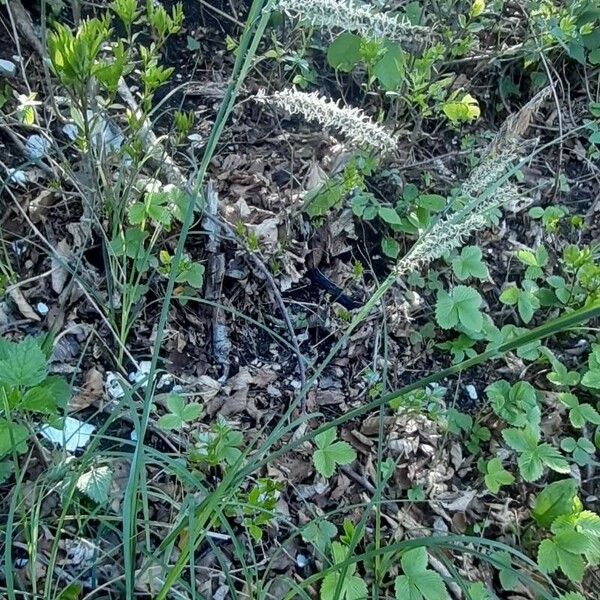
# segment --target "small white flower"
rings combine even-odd
[[[383,127],[372,121],[364,112],[357,108],[342,107],[336,102],[319,95],[316,91],[311,93],[301,92],[291,88],[267,96],[261,89],[255,98],[259,102],[267,102],[285,111],[290,115],[301,114],[305,119],[316,122],[326,128],[333,128],[342,134],[353,145],[362,148],[366,147],[388,153],[394,150],[397,144],[396,138]]]

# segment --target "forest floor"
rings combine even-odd
[[[108,207],[109,190],[134,195],[149,182],[173,183],[167,163],[192,182],[226,91],[248,6],[235,0],[185,0],[183,26],[160,49],[160,64],[174,71],[152,98],[151,127],[168,159],[128,161],[122,149],[94,157],[102,167],[95,170],[64,126],[73,119],[68,96],[40,52],[43,19],[75,23],[67,2],[0,4],[0,59],[12,63],[15,72],[0,76],[0,333],[7,342],[52,333],[47,372],[66,379],[73,388],[60,414],[93,426],[93,435],[71,447],[39,433],[40,414],[22,416],[33,432],[26,448],[5,450],[0,468],[0,523],[4,569],[2,598],[125,598],[128,568],[134,572],[136,597],[159,597],[171,568],[183,557],[185,569],[167,593],[173,598],[362,598],[342,586],[326,593],[318,575],[345,559],[335,555],[335,544],[360,558],[345,572],[370,586],[369,597],[397,598],[401,548],[383,566],[368,552],[408,540],[446,538],[468,550],[439,546],[429,557],[430,568],[442,578],[451,598],[539,599],[548,580],[535,567],[539,542],[550,535],[531,523],[535,497],[552,481],[572,476],[585,509],[600,512],[596,419],[576,428],[558,394],[576,391],[559,370],[583,375],[598,338],[598,321],[585,323],[399,396],[399,401],[378,407],[377,399],[486,351],[492,343],[599,302],[600,154],[584,125],[599,116],[598,66],[576,62],[553,45],[537,66],[550,90],[532,112],[519,150],[532,158],[518,168],[519,199],[494,215],[489,226],[462,240],[474,259],[463,278],[456,263],[469,258],[459,250],[402,278],[347,335],[349,324],[389,275],[436,213],[432,203],[448,198],[472,172],[494,135],[540,91],[524,66],[526,50],[511,50],[527,39],[527,24],[510,2],[493,2],[502,41],[487,41],[485,28],[469,34],[478,44],[435,65],[429,85],[451,73],[450,90],[466,90],[480,101],[478,119],[456,124],[368,87],[364,73],[335,71],[326,60],[329,33],[304,32],[282,18],[269,26],[206,171],[206,205],[196,214],[185,243],[185,258],[204,267],[200,286],[176,282],[164,329],[159,331],[167,280],[161,268],[176,254],[180,222],[163,229],[153,265],[143,273],[123,331],[124,298],[110,251],[114,213]],[[372,171],[359,173],[360,185],[326,208],[311,214],[310,194],[347,169],[354,154],[329,130],[254,100],[260,89],[270,93],[291,86],[292,80],[376,116],[397,135],[398,147]],[[492,403],[494,383],[529,383],[540,406],[542,439],[563,452],[570,468],[528,479],[501,432],[516,424]],[[442,325],[437,308],[444,291],[469,286],[477,292],[485,325],[478,332]],[[313,431],[333,421],[355,460],[340,460],[331,477],[315,467]],[[247,457],[267,449],[222,500],[196,540],[192,514],[227,478],[241,450]],[[128,560],[124,528],[134,451],[145,448],[134,513],[134,556]],[[600,574],[593,563],[581,579],[556,570],[553,590],[576,590],[586,599],[599,599]],[[586,287],[564,257],[566,248],[587,249],[597,282]],[[106,111],[124,148],[128,143],[127,98],[117,92]],[[145,438],[138,437],[148,396],[144,380],[159,334],[161,339]],[[361,194],[376,206],[394,207],[398,221],[365,217],[356,207]],[[512,480],[496,489],[486,483],[486,464],[499,456]],[[507,582],[512,560],[506,549],[517,549],[528,578]],[[495,541],[496,563],[485,562],[470,536]],[[566,438],[591,442],[588,461],[578,461]],[[596,408],[599,385],[579,389],[579,401]],[[190,128],[177,137],[174,112],[194,115]],[[105,11],[104,2],[76,3],[88,17]],[[520,303],[500,300],[513,284],[523,291]],[[124,78],[139,102],[140,83],[135,70]],[[213,214],[226,228],[205,217],[209,196],[217,204]],[[558,295],[559,277],[572,292],[568,299]],[[31,154],[32,135],[47,142]],[[449,13],[471,3],[445,2]],[[145,137],[142,152],[151,157],[152,141]],[[92,217],[85,204],[100,197]],[[487,595],[475,597],[475,581]],[[149,42],[144,31],[135,43]]]

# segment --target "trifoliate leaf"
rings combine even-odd
[[[328,478],[332,476],[337,465],[342,465],[349,464],[356,459],[356,453],[352,447],[346,442],[342,441],[334,441],[336,437],[335,429],[331,428],[314,437],[317,448],[313,455],[313,463],[317,471],[324,477]]]
[[[482,299],[479,293],[472,288],[460,285],[455,287],[448,293],[442,290],[438,294],[435,314],[438,325],[444,329],[449,329],[460,324],[469,330],[477,332],[480,331],[483,325],[483,316],[480,310]]]
[[[452,266],[454,273],[458,279],[462,281],[471,277],[475,277],[479,279],[487,279],[488,275],[488,271],[487,267],[482,261],[482,252],[480,248],[476,246],[467,246],[462,249],[460,256],[456,258],[452,261]]]
[[[514,476],[502,467],[502,461],[498,458],[493,458],[486,464],[485,484],[492,493],[498,493],[501,486],[513,484]]]

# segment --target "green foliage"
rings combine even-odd
[[[580,429],[588,423],[596,425],[600,425],[600,415],[596,409],[591,405],[587,403],[581,403],[575,394],[564,392],[558,393],[558,400],[569,409],[569,421],[574,428]],[[584,379],[589,372],[584,375],[581,384],[585,385]]]
[[[482,261],[482,252],[480,248],[476,246],[464,246],[459,256],[452,260],[452,268],[455,275],[458,279],[462,281],[472,277],[484,280],[489,277],[487,266]]]
[[[541,542],[538,551],[538,563],[541,570],[547,573],[552,573],[559,569],[572,581],[579,582],[583,577],[585,562],[582,555],[586,552],[588,544],[587,538],[582,534],[575,531],[567,531],[557,532],[552,539],[546,539]]]
[[[320,600],[364,600],[367,596],[367,586],[364,580],[360,576],[356,574],[356,564],[350,564],[347,569],[340,587],[340,592],[336,594],[340,577],[339,571],[335,571],[326,575],[323,579],[320,590]],[[347,558],[349,554],[349,548],[339,542],[333,542],[331,546],[332,565],[337,565],[343,563]]]
[[[518,382],[511,386],[510,383],[504,380],[500,380],[489,385],[486,389],[486,394],[491,404],[492,408],[497,415],[509,424],[515,427],[522,427],[528,424],[537,424],[540,420],[540,412],[537,401],[536,391],[529,383],[522,381]]]
[[[478,102],[471,94],[454,91],[442,105],[443,112],[452,124],[457,124],[472,121],[478,119],[481,113]]]
[[[494,561],[494,564],[498,571],[499,580],[503,590],[508,591],[512,591],[518,589],[519,580],[518,575],[514,567],[513,567],[511,555],[505,551],[498,551],[491,554],[490,558]]]
[[[109,500],[113,474],[112,470],[107,466],[101,466],[97,467],[93,467],[79,476],[76,483],[77,489],[97,504],[102,505],[106,504]]]
[[[575,479],[565,479],[548,484],[536,497],[532,510],[532,515],[539,526],[545,528],[549,528],[554,520],[560,515],[571,514],[578,487]]]
[[[487,488],[493,493],[498,493],[501,487],[507,485],[511,485],[514,481],[514,476],[503,467],[501,459],[497,458],[493,458],[488,461],[484,461],[480,465],[480,469],[484,475],[484,480]]]
[[[99,56],[102,48],[109,38],[110,32],[108,18],[100,19],[94,18],[83,20],[75,33],[59,22],[55,23],[54,30],[48,34],[48,48],[50,61],[55,74],[65,86],[71,86],[81,93],[92,79],[111,63],[100,61]]]
[[[235,500],[225,511],[226,515],[239,517],[253,540],[258,542],[262,539],[264,526],[270,523],[273,519],[277,501],[284,486],[280,483],[276,482],[269,478],[259,478],[247,493],[242,493],[238,494]]]
[[[436,344],[437,347],[443,350],[448,350],[452,355],[452,363],[461,363],[466,357],[471,358],[478,354],[474,348],[476,341],[465,334],[461,334],[457,338],[441,343]]]
[[[528,213],[531,218],[536,219],[541,219],[543,227],[549,232],[555,232],[558,228],[558,226],[562,218],[568,214],[568,211],[565,207],[553,205],[545,208],[539,207],[532,207]]]
[[[27,450],[26,442],[29,437],[29,429],[25,424],[29,415],[34,414],[48,422],[63,412],[70,395],[70,388],[64,379],[54,376],[48,376],[47,365],[48,360],[43,340],[28,337],[18,343],[0,339],[0,410],[3,416],[0,420],[0,459],[12,453],[21,453]]]
[[[194,447],[190,450],[189,456],[189,460],[194,463],[205,463],[210,466],[215,466],[220,465],[225,467],[234,465],[240,458],[242,454],[240,447],[243,442],[243,437],[242,433],[233,429],[227,422],[223,416],[219,415],[208,432],[202,432],[198,433],[198,440]]]
[[[480,310],[482,299],[480,295],[475,289],[465,286],[460,285],[451,289],[449,293],[442,290],[438,293],[436,305],[435,315],[438,325],[444,329],[454,328],[460,324],[468,330],[475,331],[480,331],[483,325],[483,316]]]
[[[527,266],[525,277],[528,279],[536,279],[541,278],[544,274],[544,267],[546,267],[549,258],[548,253],[543,245],[540,245],[534,252],[529,250],[520,250],[516,252],[516,256],[521,263]]]
[[[331,544],[331,540],[337,535],[337,527],[325,519],[311,521],[302,531],[302,538],[305,542],[313,545],[321,554],[325,554]]]
[[[530,322],[535,312],[541,305],[537,293],[539,288],[532,280],[523,280],[521,287],[513,286],[507,288],[500,294],[500,301],[505,304],[513,306],[516,305],[520,318],[526,323]]]
[[[588,358],[588,367],[581,379],[581,385],[585,388],[592,390],[600,390],[600,344],[594,344]],[[584,418],[591,423],[597,424],[597,417],[594,413],[594,409],[586,408]]]
[[[579,373],[575,371],[570,371],[558,360],[552,356],[550,356],[552,366],[552,370],[547,375],[547,379],[554,385],[560,387],[568,387],[577,385],[580,381],[581,377]]]
[[[428,560],[427,550],[423,547],[419,547],[408,551],[403,554],[401,559],[401,563],[403,574],[397,577],[394,582],[395,600],[448,600],[450,597],[443,580],[441,576],[436,572],[427,568]]]
[[[505,429],[502,434],[507,445],[517,452],[519,472],[526,482],[535,482],[542,477],[545,467],[560,473],[568,473],[570,469],[568,463],[556,448],[548,443],[540,443],[540,431],[529,426],[522,429],[513,428]]]
[[[328,478],[332,476],[337,465],[344,465],[352,463],[356,458],[356,453],[352,447],[345,441],[336,441],[336,432],[334,428],[331,428],[315,436],[314,441],[317,448],[313,454],[313,463],[316,469],[323,477]]]
[[[157,422],[158,426],[164,429],[169,429],[178,430],[183,428],[185,424],[195,421],[202,414],[202,406],[197,403],[187,403],[183,397],[175,394],[170,394],[166,400],[166,405],[169,411],[160,417]]]
[[[564,451],[571,454],[574,461],[580,466],[584,466],[592,462],[595,451],[594,443],[587,439],[588,438],[581,437],[577,440],[571,437],[566,437],[561,440],[560,448]]]
[[[351,72],[361,60],[361,37],[349,32],[344,32],[337,37],[329,46],[327,53],[327,60],[330,66],[335,69],[344,72]]]

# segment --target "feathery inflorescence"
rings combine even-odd
[[[532,116],[550,92],[546,89],[541,91],[517,113],[509,117],[485,151],[480,165],[473,170],[461,187],[461,195],[472,208],[453,212],[439,219],[431,228],[420,237],[405,257],[398,262],[394,271],[396,277],[400,277],[441,257],[449,251],[461,246],[467,237],[476,231],[488,226],[490,210],[512,204],[522,196],[516,185],[506,180],[511,168],[530,144],[521,142],[521,137],[526,130]]]
[[[368,148],[385,153],[389,153],[395,149],[397,144],[396,138],[383,127],[372,121],[364,112],[357,108],[342,107],[336,102],[322,96],[315,92],[309,93],[303,92],[293,89],[288,89],[268,95],[261,89],[255,98],[258,102],[266,102],[283,110],[289,114],[301,114],[305,119],[319,123],[323,127],[335,129],[340,133],[353,145],[359,148]]]
[[[426,28],[412,25],[407,19],[376,11],[367,4],[357,2],[353,0],[274,0],[273,9],[285,13],[288,17],[297,19],[311,26],[329,30],[339,29],[357,33],[368,39],[374,39],[385,38],[391,41],[403,41],[431,32]]]

